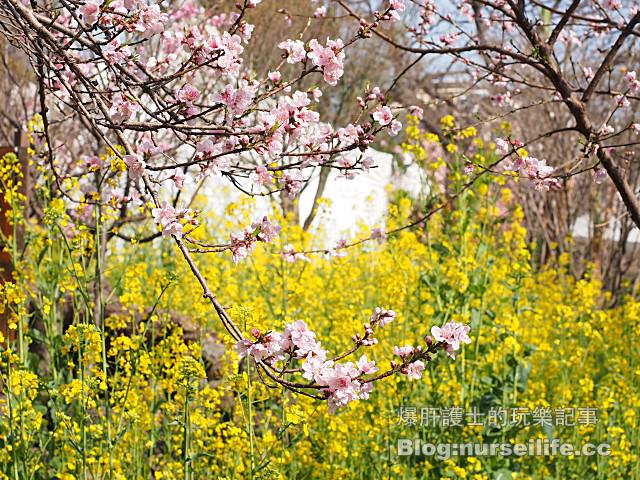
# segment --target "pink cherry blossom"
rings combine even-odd
[[[327,399],[330,413],[333,413],[338,408],[346,406],[349,402],[360,399],[360,382],[354,379],[358,376],[358,371],[351,362],[344,364],[337,364],[323,379],[327,386],[331,396]]]
[[[365,383],[360,383],[360,386],[359,395],[361,399],[365,400],[369,398],[369,394],[373,391],[373,382],[363,382]]]
[[[319,102],[323,94],[321,90],[320,89],[316,87],[311,90],[311,92],[310,92],[313,97],[314,101]]]
[[[162,233],[163,237],[168,237],[172,235],[179,239],[182,238],[183,230],[183,225],[179,222],[173,222],[164,227]]]
[[[251,181],[261,186],[268,185],[272,183],[273,177],[265,165],[260,165],[255,168],[255,172],[250,173],[250,177]]]
[[[172,177],[171,177],[174,182],[176,188],[178,189],[182,189],[184,184],[185,176],[182,171],[178,169],[178,171],[177,169]]]
[[[135,180],[141,177],[145,172],[146,163],[139,154],[131,154],[124,157],[124,163],[128,166],[130,177]]]
[[[405,11],[406,8],[404,0],[390,0],[390,8],[392,9],[400,12]]]
[[[368,172],[369,171],[371,167],[373,167],[375,163],[374,159],[370,156],[365,156],[362,160],[361,162],[362,168],[364,172]]]
[[[461,32],[449,32],[451,33],[439,35],[439,38],[440,42],[441,42],[447,46],[450,46],[456,43],[461,36]]]
[[[176,96],[177,100],[188,105],[190,105],[197,101],[200,95],[199,91],[194,87],[191,84],[187,83],[177,92]]]
[[[448,355],[454,358],[453,351],[459,350],[461,342],[462,343],[470,344],[471,340],[468,335],[470,328],[469,326],[454,321],[450,321],[443,326],[444,327],[433,326],[431,330],[431,334],[436,341],[445,343],[445,347]]]
[[[373,312],[371,316],[370,321],[371,326],[376,326],[383,327],[390,323],[395,319],[397,315],[394,310],[387,310],[380,307],[376,307]]]
[[[94,155],[94,156],[89,157],[85,160],[84,164],[90,171],[94,171],[98,170],[104,166],[105,162],[99,157]]]
[[[402,123],[397,120],[394,119],[391,123],[389,129],[389,133],[391,136],[395,136],[401,131],[402,127]]]
[[[152,209],[152,215],[156,223],[164,227],[165,226],[175,221],[176,221],[176,211],[174,207],[166,202],[164,202],[161,207]]]
[[[383,228],[378,227],[371,230],[370,238],[376,240],[380,244],[384,243],[387,237],[385,232]]]
[[[348,124],[345,128],[341,128],[336,132],[337,134],[338,140],[342,143],[350,145],[351,144],[357,143],[359,139],[363,132],[361,127],[357,127],[352,124]]]
[[[291,348],[291,344],[289,340],[285,338],[284,334],[277,332],[272,332],[267,333],[263,338],[264,344],[268,351],[269,355],[278,361],[285,359],[284,355],[285,351]]]
[[[150,5],[145,5],[141,10],[139,14],[139,18],[136,24],[136,30],[141,33],[144,38],[148,38],[156,34],[162,33],[164,29],[164,23],[168,20],[168,15],[161,12],[158,4],[154,4]]]
[[[393,114],[391,110],[388,106],[384,106],[373,113],[373,119],[379,123],[383,126],[389,125],[393,120]]]
[[[111,119],[116,123],[121,123],[132,118],[134,114],[140,110],[138,103],[131,100],[122,93],[119,93],[114,96],[110,110]]]
[[[617,106],[621,108],[626,108],[630,106],[631,105],[628,99],[625,95],[618,95],[615,97]]]
[[[329,85],[335,86],[344,73],[344,67],[343,63],[345,56],[343,51],[344,45],[341,39],[332,40],[327,38],[327,46],[323,47],[316,39],[312,39],[309,43],[310,50],[307,55],[314,65],[318,67],[323,71],[324,79]]]
[[[593,172],[593,179],[594,183],[599,184],[601,184],[603,180],[607,177],[607,173],[605,169],[601,167],[597,167]]]
[[[331,370],[334,365],[334,361],[328,361],[324,358],[310,353],[307,356],[305,361],[302,366],[303,372],[303,378],[314,381],[318,383],[322,382],[331,375]]]
[[[265,216],[259,221],[253,222],[250,227],[255,231],[257,231],[256,236],[257,240],[264,242],[271,242],[279,234],[280,230],[280,226],[276,224],[272,224],[267,216]]]
[[[606,135],[614,133],[615,131],[614,127],[610,126],[611,125],[604,124],[601,129],[600,132],[602,135]]]
[[[423,372],[425,369],[425,363],[420,360],[416,360],[415,362],[410,363],[407,369],[407,376],[410,381],[414,380],[418,380],[422,378]]]
[[[234,347],[240,358],[243,358],[249,355],[253,356],[257,361],[261,361],[268,357],[269,353],[267,347],[261,343],[253,343],[246,339],[242,339],[236,343]]]
[[[250,354],[250,350],[253,344],[250,340],[245,339],[241,339],[235,344],[234,348],[240,357],[241,358],[243,358]]]
[[[506,141],[500,138],[497,138],[493,141],[495,141],[496,146],[496,150],[499,154],[505,155],[509,153],[511,148],[510,144]]]
[[[409,107],[409,113],[419,119],[423,118],[424,111],[421,107],[414,105]]]
[[[399,356],[404,359],[405,358],[413,354],[415,350],[414,347],[410,346],[411,345],[407,345],[402,347],[394,346],[394,347],[393,351],[395,355]]]
[[[536,158],[528,156],[529,157],[518,157],[513,163],[505,166],[507,170],[515,169],[519,171],[520,175],[526,177],[530,180],[537,190],[542,191],[547,191],[560,188],[560,183],[558,179],[551,176],[555,169],[547,164],[545,159],[540,160]]]
[[[237,264],[242,260],[248,257],[249,254],[254,245],[254,242],[252,242],[244,235],[239,236],[231,232],[230,237],[230,247],[232,254],[232,259],[235,264]]]
[[[112,64],[116,64],[121,62],[130,56],[129,46],[122,46],[118,38],[114,38],[102,49],[102,53],[105,58],[108,62]]]
[[[299,63],[305,60],[307,53],[303,42],[299,40],[287,40],[278,44],[278,48],[284,50],[287,54],[286,58],[288,63],[292,64]]]
[[[373,374],[379,370],[377,366],[375,365],[375,361],[369,361],[366,355],[362,355],[356,364],[361,374]]]
[[[279,83],[281,79],[281,73],[278,71],[271,71],[273,72],[269,72],[268,75],[269,80],[275,83]]]
[[[313,14],[314,18],[321,18],[325,16],[326,14],[326,7],[324,6],[323,6],[316,8],[316,9]]]
[[[587,66],[582,69],[584,75],[587,80],[590,80],[594,77],[594,73],[592,68]]]
[[[212,99],[225,105],[229,108],[230,113],[235,116],[243,114],[250,105],[256,90],[256,86],[245,84],[236,89],[229,83],[222,92],[213,95]]]
[[[93,25],[97,21],[100,11],[100,6],[101,2],[97,0],[88,0],[79,8],[79,12],[82,16],[83,21],[87,25]]]
[[[230,243],[229,247],[232,253],[232,258],[234,263],[238,264],[240,260],[247,258],[249,254],[254,249],[257,242],[270,242],[276,237],[280,230],[280,227],[271,223],[266,215],[261,220],[253,222],[250,229],[247,229],[240,234],[230,234]]]
[[[294,353],[297,358],[306,358],[310,353],[319,354],[321,357],[323,351],[319,343],[317,342],[315,333],[309,330],[305,322],[300,320],[299,320],[285,326],[284,332],[285,338],[290,338],[294,346]]]
[[[284,259],[289,263],[293,263],[299,261],[310,261],[309,257],[307,257],[304,253],[300,252],[296,252],[292,244],[288,244],[283,247],[283,251],[281,254]]]
[[[305,178],[299,170],[288,170],[283,176],[284,187],[290,197],[295,196],[302,188],[304,184]]]
[[[632,93],[637,93],[640,89],[640,80],[637,79],[636,72],[634,71],[629,71],[625,76],[625,80],[626,80]]]
[[[156,223],[162,227],[162,236],[166,238],[173,235],[181,239],[183,231],[183,226],[179,219],[183,219],[194,224],[197,223],[196,216],[198,214],[188,209],[181,209],[177,210],[170,204],[164,201],[161,206],[152,210],[152,215]]]

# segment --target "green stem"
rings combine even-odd
[[[189,439],[190,433],[189,404],[189,391],[188,393],[189,386],[187,386],[187,390],[185,393],[184,411],[183,418],[183,458],[184,480],[189,480],[190,477],[189,472]],[[188,378],[186,382],[189,382]]]

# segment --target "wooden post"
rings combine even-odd
[[[9,252],[3,251],[4,243],[1,238],[11,238],[13,233],[13,229],[9,222],[6,214],[11,207],[5,202],[4,195],[0,193],[0,230],[2,233],[0,240],[0,282],[6,282],[12,280],[13,266]],[[20,161],[22,173],[23,173],[22,186],[20,190],[25,196],[28,196],[29,190],[29,174],[27,148],[28,148],[28,141],[24,132],[17,129],[15,139],[15,147],[0,147],[0,158],[9,153],[15,153]],[[4,335],[5,339],[13,340],[15,336],[15,332],[8,329],[8,311],[0,315],[0,330]],[[22,232],[18,230],[18,245],[21,245],[23,238]]]

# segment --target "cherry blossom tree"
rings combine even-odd
[[[614,62],[638,35],[639,9],[613,1],[561,1],[548,5],[535,1],[462,1],[454,5],[427,0],[370,2],[367,9],[343,0],[316,2],[306,15],[308,24],[324,20],[330,8],[354,19],[351,28],[326,37],[309,37],[306,27],[285,33],[270,46],[280,56],[262,73],[243,60],[262,39],[253,37],[254,26],[247,20],[271,2],[243,0],[236,4],[129,0],[74,0],[46,1],[0,0],[0,28],[6,39],[27,54],[37,79],[37,101],[41,122],[34,148],[54,176],[59,193],[72,203],[81,201],[65,187],[65,179],[76,178],[91,193],[90,206],[78,220],[87,222],[98,235],[130,241],[150,241],[161,236],[172,239],[229,334],[235,339],[239,355],[250,355],[267,378],[297,392],[327,400],[332,410],[369,395],[373,383],[397,372],[418,379],[426,365],[440,349],[453,358],[461,343],[469,343],[468,326],[452,323],[433,330],[423,346],[395,347],[396,360],[382,373],[363,355],[354,363],[342,359],[376,343],[374,333],[395,318],[395,312],[378,308],[353,338],[353,348],[331,357],[304,322],[289,323],[283,332],[254,330],[247,339],[210,288],[193,257],[195,253],[230,253],[234,262],[243,261],[259,242],[270,243],[278,234],[278,227],[268,217],[258,218],[241,233],[231,232],[226,243],[199,240],[191,233],[200,223],[200,213],[190,207],[195,189],[185,187],[219,175],[246,195],[294,198],[307,185],[312,169],[337,170],[350,179],[374,166],[367,152],[376,139],[397,135],[402,128],[400,114],[422,110],[392,103],[394,88],[403,76],[421,68],[420,62],[431,57],[460,68],[456,75],[471,88],[488,88],[496,117],[504,118],[525,110],[535,117],[537,107],[551,103],[563,105],[565,113],[551,129],[528,138],[496,138],[498,161],[478,165],[474,179],[500,168],[528,180],[541,193],[562,187],[565,178],[592,171],[600,179],[605,171],[615,186],[632,220],[640,227],[640,204],[628,173],[618,157],[618,149],[635,144],[640,122],[633,118],[640,83],[634,71],[613,71]],[[388,88],[366,84],[356,96],[353,119],[334,125],[321,117],[317,106],[343,79],[349,56],[358,56],[373,38],[416,58],[395,75]],[[540,140],[558,135],[573,135],[581,153],[566,168],[555,167],[567,159],[542,159],[543,151],[535,151]],[[411,224],[389,231],[374,229],[369,237],[322,251],[334,254],[368,240],[383,241],[398,231],[422,224],[463,192],[448,192],[446,198]],[[133,239],[121,227],[140,219],[139,210],[158,225],[158,231]],[[76,161],[66,143],[91,144],[92,151],[107,151],[107,157],[93,154]],[[312,255],[289,246],[281,253],[287,261],[303,261]],[[78,134],[69,140],[53,125],[73,121]],[[115,206],[118,214],[111,224],[101,223],[101,210]],[[591,107],[608,104],[606,116]],[[518,102],[524,89],[529,93],[524,104]],[[578,49],[578,43],[593,44],[592,48]]]
[[[365,332],[353,335],[353,348],[330,358],[313,332],[301,320],[288,325],[283,333],[252,331],[253,339],[247,339],[209,287],[192,254],[229,251],[235,263],[243,261],[259,242],[272,242],[280,230],[267,216],[256,220],[241,233],[230,233],[228,243],[208,243],[191,236],[201,217],[182,196],[195,195],[184,182],[200,183],[210,176],[221,176],[246,195],[297,195],[308,181],[312,168],[336,169],[351,177],[372,167],[366,149],[380,135],[397,135],[402,126],[379,87],[366,86],[357,98],[358,111],[351,122],[339,126],[323,121],[314,106],[321,100],[323,90],[337,86],[343,76],[347,55],[372,35],[369,25],[357,25],[346,37],[305,38],[304,32],[290,32],[273,46],[282,54],[263,76],[244,65],[244,56],[251,47],[253,27],[246,19],[261,1],[246,0],[233,7],[219,3],[207,8],[191,1],[177,5],[131,0],[104,3],[97,0],[52,2],[1,1],[1,29],[8,40],[27,54],[37,78],[37,98],[41,125],[34,129],[33,148],[37,159],[54,175],[58,192],[71,204],[84,204],[77,219],[88,224],[99,237],[148,242],[160,236],[172,239],[237,347],[240,356],[250,355],[265,377],[296,392],[328,401],[331,410],[368,397],[374,382],[398,372],[419,379],[425,364],[440,350],[453,351],[461,341],[468,341],[467,328],[460,325],[453,337],[425,338],[426,346],[406,347],[383,373],[364,355],[355,363],[340,360],[376,343],[374,332],[396,318],[393,311],[377,309],[363,327]],[[107,155],[86,155],[78,162],[69,151],[63,131],[55,135],[52,126],[71,118],[79,128],[79,141],[102,146]],[[158,226],[158,232],[134,240],[120,228],[136,220],[138,211],[145,211]],[[288,247],[283,254],[289,261],[303,260],[307,256]],[[117,219],[105,226],[101,212],[115,207]],[[64,183],[70,178],[79,178],[81,197]],[[320,5],[309,19],[322,17],[325,13]],[[344,160],[347,152],[358,152],[353,160]],[[99,322],[101,305],[96,305],[95,319]],[[297,374],[307,381],[290,380]]]

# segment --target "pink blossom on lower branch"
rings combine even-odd
[[[411,381],[421,379],[427,362],[432,360],[438,351],[442,350],[453,358],[453,352],[459,349],[461,343],[471,343],[468,334],[470,327],[453,321],[439,327],[432,327],[433,337],[425,336],[426,345],[394,347],[394,354],[400,357],[400,362],[391,361],[390,370],[377,374],[379,367],[364,354],[355,362],[339,362],[362,348],[374,346],[378,342],[372,336],[376,328],[381,328],[396,317],[396,312],[376,307],[369,322],[364,324],[364,334],[355,334],[352,339],[355,345],[345,352],[332,358],[327,357],[328,353],[321,345],[316,335],[303,320],[298,320],[286,325],[283,333],[271,331],[264,334],[255,328],[250,331],[255,340],[243,338],[236,343],[235,348],[241,358],[251,356],[271,379],[294,391],[303,391],[315,398],[326,400],[330,414],[356,400],[366,400],[373,389],[373,383],[397,373],[404,374]],[[290,382],[288,375],[300,375],[307,383]],[[295,362],[299,362],[300,367],[296,368]]]
[[[362,355],[356,364],[361,374],[372,374],[378,371],[380,369],[375,365],[375,361],[369,361],[366,355]]]
[[[359,372],[350,361],[345,364],[339,364],[329,371],[327,376],[322,384],[326,383],[328,395],[327,400],[330,414],[338,408],[346,406],[350,402],[361,398],[360,390],[361,384],[357,379]]]
[[[371,231],[370,238],[373,239],[377,240],[377,242],[381,244],[385,241],[387,237],[386,233],[383,228],[379,227],[377,228],[373,228]]]
[[[176,99],[181,102],[190,105],[194,102],[197,101],[200,95],[199,91],[194,87],[191,84],[187,83],[181,89],[177,91],[176,95]]]
[[[309,257],[301,252],[296,252],[292,244],[288,244],[283,247],[283,252],[281,252],[281,256],[289,263],[293,263],[299,261],[310,261]]]
[[[394,310],[385,310],[380,307],[376,307],[370,319],[370,324],[373,326],[378,326],[383,327],[391,322],[395,319],[397,315]]]
[[[469,326],[458,323],[454,321],[450,321],[442,327],[433,326],[431,330],[434,339],[439,342],[443,342],[446,346],[445,348],[447,353],[451,358],[455,358],[453,352],[459,350],[461,343],[469,344],[471,341],[468,335],[470,328]]]
[[[419,380],[422,376],[423,372],[425,368],[425,364],[422,361],[418,360],[409,365],[407,368],[407,376],[409,380]]]

